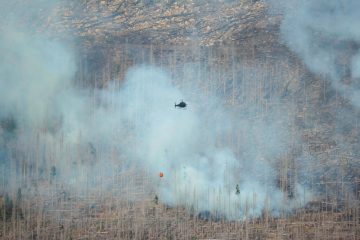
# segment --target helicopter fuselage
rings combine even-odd
[[[175,103],[175,109],[177,107],[181,108],[185,108],[187,104],[184,102],[182,101],[178,104]]]

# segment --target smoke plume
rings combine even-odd
[[[205,94],[195,76],[191,74],[187,80],[194,83],[190,89],[175,84],[170,71],[152,66],[138,66],[129,70],[124,82],[119,85],[117,81],[102,89],[79,89],[74,86],[76,67],[74,55],[70,47],[58,40],[51,39],[45,34],[16,27],[17,22],[1,27],[0,48],[3,56],[0,61],[0,118],[2,122],[0,136],[1,140],[0,153],[3,174],[8,189],[16,189],[20,183],[30,184],[27,176],[20,175],[16,167],[25,162],[35,172],[30,179],[37,181],[47,180],[57,181],[81,194],[87,194],[95,188],[107,191],[121,191],[103,179],[112,179],[135,166],[137,171],[147,173],[151,179],[148,194],[157,193],[161,202],[173,206],[185,206],[199,212],[207,211],[234,219],[260,215],[265,211],[275,214],[301,206],[308,200],[309,194],[303,195],[307,191],[296,179],[293,184],[292,197],[288,197],[278,186],[277,166],[289,148],[289,130],[292,124],[290,113],[292,106],[284,105],[290,109],[272,107],[265,117],[257,117],[255,106],[250,106],[243,112],[234,107],[226,106],[220,96]],[[187,110],[175,109],[173,103],[182,99],[189,102]],[[236,144],[231,144],[230,138],[236,138]],[[164,172],[164,177],[160,179],[159,172]],[[36,186],[37,191],[47,191]],[[355,57],[353,66],[358,66]],[[8,19],[16,19],[12,14]]]
[[[284,18],[281,25],[281,32],[284,40],[291,50],[301,57],[309,69],[318,74],[324,74],[331,79],[333,85],[344,97],[349,99],[356,106],[360,106],[359,97],[359,58],[360,60],[359,52],[360,32],[357,26],[360,22],[358,11],[360,3],[355,0],[345,2],[319,0],[313,1],[299,0],[290,2],[281,1],[281,7],[284,14]],[[279,3],[275,6],[280,7]]]
[[[356,200],[357,190],[356,178],[358,174],[359,164],[357,160],[358,150],[356,140],[359,136],[357,124],[360,91],[359,86],[359,54],[360,32],[357,26],[360,22],[360,17],[358,13],[360,2],[353,0],[344,2],[340,1],[311,0],[298,0],[296,1],[269,1],[273,6],[272,10],[276,13],[280,13],[283,17],[281,24],[281,37],[284,42],[304,63],[308,69],[327,84],[327,80],[331,83],[331,87],[324,88],[324,96],[319,103],[313,103],[314,111],[309,111],[309,115],[316,115],[315,111],[320,112],[320,116],[325,119],[326,112],[325,108],[329,108],[331,113],[326,120],[322,120],[320,133],[323,137],[321,143],[326,144],[331,143],[328,159],[332,159],[333,163],[328,160],[326,173],[321,169],[313,171],[307,171],[310,165],[318,165],[322,157],[306,153],[298,160],[300,172],[304,179],[310,179],[314,182],[330,181],[337,182],[343,182],[347,189],[345,194],[334,186],[325,194],[324,185],[320,184],[315,191],[320,195],[344,201],[344,195],[349,194],[348,201]],[[342,155],[351,155],[351,162],[344,168],[345,173],[340,173],[339,167]],[[310,90],[317,91],[310,86]],[[335,131],[330,130],[333,126]],[[343,104],[338,104],[339,100]],[[312,125],[316,122],[312,120]]]

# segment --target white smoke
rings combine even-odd
[[[350,99],[354,105],[360,106],[359,95],[359,56],[358,45],[360,42],[360,31],[358,27],[360,23],[360,15],[357,13],[360,8],[360,2],[355,0],[345,2],[333,0],[316,0],[312,1],[308,0],[298,0],[296,1],[285,1],[277,2],[276,7],[282,8],[284,16],[281,26],[281,32],[284,40],[291,50],[301,57],[309,69],[315,73],[327,75],[332,81],[334,87],[346,98]]]
[[[276,185],[277,178],[276,165],[281,156],[288,148],[287,124],[290,120],[276,109],[267,118],[251,119],[249,113],[239,113],[223,106],[215,96],[202,96],[201,92],[194,98],[173,85],[169,75],[156,67],[144,66],[131,69],[119,90],[114,86],[101,90],[97,90],[94,97],[97,104],[91,106],[92,98],[76,89],[69,89],[69,84],[64,86],[58,81],[53,90],[40,95],[36,94],[16,98],[20,111],[13,111],[12,116],[25,122],[18,127],[27,129],[28,125],[35,129],[29,134],[18,134],[17,141],[25,143],[21,150],[25,152],[32,152],[31,141],[45,122],[59,121],[52,133],[42,135],[39,145],[51,150],[44,152],[45,159],[53,159],[53,164],[57,166],[59,179],[65,183],[82,190],[90,178],[94,185],[98,184],[97,179],[115,174],[120,167],[120,163],[111,158],[110,149],[116,149],[127,162],[126,166],[135,165],[141,170],[147,170],[161,201],[172,206],[183,205],[198,211],[207,211],[237,219],[246,216],[258,216],[265,210],[275,214],[284,209],[283,202],[287,199],[283,192]],[[43,79],[41,86],[49,84],[48,89],[54,84],[40,73],[39,77],[27,78],[19,78],[16,86],[11,91],[18,92],[25,86],[37,91],[38,79]],[[87,142],[96,147],[99,157],[94,157],[89,154],[82,155],[80,162],[78,145],[87,147]],[[294,191],[295,197],[289,200],[286,210],[304,204],[297,187]],[[226,146],[223,141],[233,134],[240,136],[237,150],[232,146]],[[176,99],[191,99],[188,109],[175,109],[173,104]],[[63,74],[72,72],[73,66],[66,70],[54,78],[64,79],[62,83],[68,83]],[[3,96],[6,109],[16,109],[6,97],[5,91]],[[61,141],[67,151],[52,150],[50,146],[59,145]],[[52,61],[45,57],[38,64],[47,66]],[[74,162],[81,165],[75,165],[70,172],[65,170]],[[41,102],[43,96],[57,100]],[[55,118],[48,119],[48,112],[55,112]],[[164,178],[159,178],[159,172],[164,172]],[[51,164],[45,162],[44,165],[50,168]],[[36,108],[29,111],[27,106]]]
[[[146,169],[151,177],[154,190],[159,196],[160,201],[173,206],[182,205],[192,208],[199,212],[206,211],[236,219],[249,216],[260,216],[264,210],[275,214],[302,205],[308,200],[299,194],[304,191],[297,182],[294,183],[293,198],[289,199],[277,185],[278,176],[277,165],[288,149],[290,120],[287,109],[271,108],[266,117],[254,117],[255,107],[250,107],[242,113],[235,107],[225,107],[220,99],[216,96],[203,93],[195,78],[188,77],[187,82],[194,82],[193,89],[200,89],[195,96],[192,91],[175,86],[168,72],[152,66],[136,67],[130,70],[121,86],[111,85],[107,88],[95,91],[91,95],[88,90],[75,88],[73,82],[76,69],[75,61],[71,49],[59,41],[52,40],[41,34],[9,26],[1,28],[0,47],[3,57],[0,61],[0,119],[10,118],[17,123],[10,143],[4,143],[0,146],[1,152],[17,152],[18,158],[35,166],[39,179],[47,177],[52,168],[56,166],[56,178],[63,183],[84,192],[103,183],[101,178],[113,177],[131,166],[137,166],[140,171]],[[189,101],[188,109],[175,109],[173,103],[181,99]],[[12,164],[13,158],[2,155],[5,168]],[[1,139],[5,139],[5,131],[11,131],[2,125]],[[231,144],[227,139],[236,137],[236,144]],[[11,181],[16,176],[10,176],[10,188],[17,185]],[[164,177],[160,179],[159,172],[164,172]]]
[[[346,177],[337,177],[340,175],[338,167],[330,164],[331,159],[338,165],[342,154],[350,154],[356,156],[358,146],[350,139],[359,137],[357,124],[358,114],[356,110],[360,105],[359,64],[360,56],[359,52],[360,32],[358,26],[360,22],[360,16],[357,12],[360,8],[360,2],[355,0],[345,1],[327,0],[311,0],[277,1],[268,0],[272,5],[272,11],[276,14],[280,13],[283,17],[281,24],[281,37],[284,42],[304,63],[308,69],[316,75],[331,82],[331,87],[323,90],[329,93],[326,100],[319,103],[309,103],[310,108],[315,107],[320,116],[325,116],[326,112],[325,108],[328,107],[332,113],[326,121],[330,126],[323,123],[318,136],[322,136],[321,143],[332,142],[331,150],[332,156],[327,158],[328,169],[326,173],[316,167],[311,170],[309,166],[315,166],[322,157],[303,152],[303,156],[297,160],[299,167],[298,174],[303,176],[304,182],[314,182],[319,183],[312,189],[320,196],[342,199],[342,194],[332,192],[338,191],[336,186],[325,192],[322,183],[328,181],[338,182],[348,180],[345,184],[349,196],[346,200],[350,204],[358,205],[356,194],[355,172],[359,165],[356,157],[352,158],[345,173]],[[344,99],[351,104],[337,104],[338,94]],[[310,120],[311,124],[315,123],[314,119]],[[309,111],[309,115],[317,113]],[[337,132],[331,131],[332,126]]]
[[[72,57],[64,47],[58,43],[20,32],[16,32],[12,29],[1,29],[6,31],[0,37],[0,49],[2,53],[2,57],[0,61],[0,88],[3,92],[0,96],[1,114],[16,115],[18,119],[30,124],[29,127],[35,127],[38,123],[43,124],[46,118],[55,113],[51,112],[56,101],[61,101],[56,96],[67,90],[72,79],[75,69],[74,61]]]
[[[277,176],[276,165],[281,157],[288,149],[289,136],[288,130],[290,119],[277,108],[265,118],[251,119],[249,113],[239,113],[230,108],[226,108],[216,96],[203,96],[200,90],[195,97],[181,90],[172,84],[170,76],[157,68],[145,66],[132,69],[127,76],[125,83],[115,97],[115,108],[110,112],[118,110],[121,121],[117,123],[118,127],[123,128],[120,132],[126,132],[135,137],[128,143],[118,142],[127,151],[126,158],[132,161],[139,161],[140,165],[147,169],[158,184],[158,193],[161,200],[170,205],[183,205],[191,207],[198,211],[208,211],[233,218],[237,218],[245,216],[257,216],[266,210],[273,213],[279,212],[286,197],[282,191],[276,186]],[[294,193],[295,197],[283,208],[288,209],[304,204],[303,199],[299,197],[299,184],[295,184]],[[175,99],[189,99],[190,103],[186,110],[176,109],[172,104]],[[227,146],[225,139],[235,134],[239,138],[239,155],[233,146]],[[164,172],[164,178],[159,178],[159,172]],[[191,79],[194,83],[193,88],[197,88],[195,79]],[[236,194],[237,184],[240,190]]]

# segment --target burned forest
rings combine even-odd
[[[209,0],[54,0],[0,1],[0,239],[313,239],[360,239],[360,67],[359,1],[293,0]]]

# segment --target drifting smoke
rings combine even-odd
[[[250,113],[239,114],[221,105],[221,101],[214,96],[202,96],[200,90],[195,97],[181,91],[171,83],[170,77],[155,67],[141,67],[130,70],[125,83],[120,90],[116,102],[120,104],[116,109],[123,109],[118,114],[122,116],[119,124],[126,127],[135,138],[129,145],[119,144],[127,149],[128,153],[125,158],[139,161],[154,176],[158,177],[158,172],[164,172],[165,176],[159,183],[160,199],[170,205],[181,205],[192,206],[199,211],[209,211],[234,218],[246,215],[260,215],[264,208],[273,213],[281,209],[280,203],[285,198],[284,194],[276,185],[276,162],[288,148],[287,124],[289,120],[282,112],[274,112],[264,119],[249,119]],[[241,154],[235,154],[235,148],[221,143],[224,139],[234,133],[240,135],[239,146]],[[173,99],[190,99],[190,106],[185,110],[176,110],[171,104]],[[291,205],[302,206],[297,194],[300,187],[297,183],[294,191],[295,197],[287,207],[291,208]],[[236,185],[240,187],[236,194]],[[128,149],[130,145],[137,148]]]
[[[36,36],[31,36],[10,30],[5,30],[5,34],[1,34],[0,41],[0,48],[2,55],[0,66],[0,76],[1,74],[0,86],[2,93],[0,97],[1,114],[17,116],[17,120],[27,124],[31,127],[39,127],[39,124],[44,124],[47,118],[59,111],[52,106],[60,103],[61,99],[57,99],[64,91],[70,87],[70,83],[75,69],[72,57],[64,47],[58,43],[42,39]]]
[[[282,39],[290,49],[300,57],[310,71],[330,80],[332,87],[345,99],[349,100],[349,104],[339,105],[335,104],[330,106],[327,101],[322,101],[323,106],[327,105],[334,114],[330,115],[328,123],[336,128],[336,132],[331,132],[326,126],[322,133],[325,137],[321,142],[333,142],[338,150],[326,158],[331,159],[338,165],[342,154],[349,154],[355,157],[358,153],[358,145],[352,141],[352,137],[357,139],[359,135],[357,124],[358,120],[358,113],[355,109],[360,106],[359,98],[360,94],[359,81],[360,57],[359,53],[360,33],[358,26],[360,22],[358,11],[360,7],[360,2],[355,0],[347,1],[306,0],[286,1],[270,1],[274,11],[283,15],[281,26],[281,33]],[[338,166],[329,166],[326,175],[321,168],[312,172],[308,166],[319,163],[319,157],[306,153],[298,160],[300,170],[299,175],[303,175],[302,179],[312,179],[313,183],[323,181],[320,176],[326,176],[331,181],[348,181],[344,184],[348,191],[350,202],[356,199],[357,186],[354,180],[358,175],[355,169],[359,169],[359,164],[356,157],[352,158],[346,171],[345,177],[340,177]],[[323,196],[344,199],[343,193],[340,194],[336,187],[325,194],[324,186],[318,186],[316,192]],[[334,99],[335,91],[331,92],[328,97]],[[316,111],[323,111],[316,105]]]
[[[0,23],[0,48],[2,55],[0,59],[0,137],[0,161],[2,168],[2,176],[7,179],[2,186],[8,188],[15,188],[17,184],[15,180],[17,179],[16,173],[9,171],[12,166],[16,165],[21,161],[26,161],[31,165],[37,163],[34,167],[41,172],[51,166],[46,152],[36,148],[46,146],[56,139],[56,134],[60,126],[67,131],[69,136],[72,131],[78,130],[78,122],[83,115],[81,110],[85,110],[80,92],[73,89],[72,84],[76,68],[74,59],[69,47],[59,41],[49,38],[50,32],[40,33],[42,18],[47,18],[51,16],[51,10],[58,5],[56,1],[51,2],[40,0],[27,3],[20,1],[7,1],[2,3]],[[48,131],[41,140],[38,135],[43,131]]]
[[[275,109],[264,118],[251,118],[253,108],[241,113],[223,105],[220,99],[215,96],[204,95],[201,91],[195,96],[189,91],[174,85],[169,73],[156,67],[147,66],[135,67],[129,71],[123,84],[119,88],[115,84],[101,90],[95,90],[92,94],[84,89],[80,90],[74,87],[75,61],[70,49],[58,41],[50,40],[46,36],[17,30],[9,25],[1,29],[0,46],[3,57],[0,61],[0,117],[3,122],[2,126],[0,155],[4,174],[9,166],[18,161],[25,161],[39,172],[35,178],[46,178],[48,172],[56,166],[56,174],[57,180],[78,190],[89,191],[89,184],[93,187],[103,183],[99,178],[116,175],[134,165],[140,169],[146,169],[153,180],[153,186],[161,201],[172,206],[181,205],[192,207],[198,211],[209,211],[235,219],[247,216],[258,216],[265,210],[276,214],[282,210],[302,206],[308,199],[302,194],[305,190],[298,182],[294,183],[293,196],[284,207],[285,193],[278,187],[276,170],[279,160],[288,150],[290,120],[286,111]],[[174,109],[173,102],[180,99],[190,100],[188,109],[184,110]],[[223,140],[233,135],[239,136],[237,146],[225,144]],[[8,176],[8,188],[16,188],[15,176]],[[158,172],[164,172],[165,177],[159,181]],[[199,88],[193,76],[194,88]],[[12,122],[14,127],[10,128],[8,122]],[[114,153],[120,157],[113,157]]]
[[[310,1],[306,0],[290,1],[283,1],[274,5],[283,8],[284,16],[281,27],[282,36],[289,48],[299,55],[310,70],[316,73],[327,75],[332,81],[334,87],[345,97],[352,101],[353,105],[360,106],[359,94],[360,60],[359,50],[360,36],[360,32],[358,28],[360,21],[360,17],[358,13],[360,6],[360,2],[355,0],[345,2],[333,0],[329,1],[323,0]]]
[[[56,158],[54,162],[60,172],[58,177],[67,184],[79,190],[84,189],[85,183],[91,179],[92,184],[96,186],[99,177],[116,175],[121,165],[110,158],[110,149],[116,149],[129,166],[135,164],[140,169],[146,169],[153,180],[155,190],[163,202],[172,206],[183,205],[194,208],[198,211],[207,211],[231,218],[260,215],[264,209],[275,214],[283,208],[282,203],[286,196],[277,186],[277,173],[275,169],[277,161],[286,151],[288,147],[287,123],[289,119],[280,112],[275,111],[265,119],[249,119],[249,113],[236,113],[222,106],[219,99],[199,95],[192,98],[172,84],[169,75],[155,67],[144,66],[130,70],[123,85],[118,89],[114,86],[96,92],[98,103],[91,112],[86,110],[90,108],[91,98],[72,89],[64,99],[61,93],[67,89],[60,85],[58,91],[51,93],[50,98],[63,99],[61,104],[41,105],[34,112],[24,111],[30,115],[25,118],[31,123],[38,119],[48,119],[40,113],[56,111],[61,121],[52,134],[45,134],[39,144],[44,148],[49,148],[55,143],[60,144],[61,138],[68,150],[50,154],[44,151],[45,159]],[[74,161],[79,163],[78,146],[91,143],[101,156],[89,167],[89,161],[94,157],[89,154],[82,157],[81,166],[74,165]],[[303,188],[296,183],[293,198],[284,209],[304,205],[303,195],[299,196],[299,191],[303,192]],[[234,148],[220,143],[234,132],[240,135],[239,146],[240,154],[236,154]],[[173,99],[191,99],[190,106],[185,110],[173,109]],[[32,136],[19,134],[16,141],[31,141]],[[22,119],[22,113],[12,112],[16,120]],[[64,171],[68,164],[75,166],[71,172]],[[165,172],[165,177],[159,181],[158,172]],[[18,83],[19,89],[11,89],[16,92],[21,89],[24,79]],[[28,145],[20,151],[34,151]],[[20,97],[20,103],[36,101],[30,98],[23,101]],[[11,101],[5,101],[8,109],[12,109]],[[84,174],[79,168],[88,169]],[[123,165],[122,172],[127,170]]]

